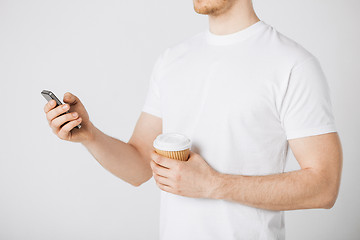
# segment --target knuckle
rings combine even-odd
[[[55,129],[60,128],[61,124],[62,124],[59,120],[61,119],[58,118],[56,118],[51,121],[51,127],[53,128],[57,128]]]

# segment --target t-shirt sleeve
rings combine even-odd
[[[330,90],[325,76],[318,60],[315,56],[311,56],[311,57],[297,65],[292,70],[289,79],[286,91],[284,95],[280,112],[281,123],[286,135],[287,139],[290,139],[315,135],[323,134],[332,132],[336,132],[335,120],[332,111],[332,106],[330,96]]]
[[[162,63],[163,55],[162,53],[157,59],[154,65],[150,78],[148,82],[149,82],[146,99],[142,109],[143,112],[146,112],[156,116],[162,118],[161,102],[160,98],[159,81],[158,77],[161,63]]]

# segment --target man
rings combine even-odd
[[[118,177],[137,187],[153,176],[161,192],[160,238],[164,240],[189,239],[285,239],[283,210],[319,208],[330,209],[335,203],[339,189],[342,166],[342,149],[332,113],[329,90],[325,76],[316,57],[294,41],[288,38],[256,16],[251,0],[194,0],[194,11],[209,16],[209,29],[198,34],[175,46],[169,48],[160,55],[154,67],[145,104],[132,136],[127,144],[104,134],[91,123],[88,115],[79,98],[67,92],[64,97],[65,105],[54,108],[55,102],[50,102],[45,105],[46,116],[55,134],[62,139],[82,143],[102,166]],[[154,139],[162,132],[176,132],[184,134],[193,141],[189,161],[183,162],[162,157],[154,152],[152,145]],[[284,173],[285,161],[289,145],[302,169]],[[58,116],[69,109],[70,104],[72,113]],[[80,129],[72,129],[80,123],[84,126]]]

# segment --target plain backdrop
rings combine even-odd
[[[192,0],[180,1],[152,0],[85,0],[31,0],[0,0],[0,101],[1,107],[0,132],[0,239],[52,240],[63,239],[141,239],[154,240],[158,239],[160,191],[152,179],[139,187],[134,187],[113,175],[102,167],[81,144],[62,141],[53,134],[47,123],[43,109],[46,100],[39,93],[44,89],[52,90],[61,100],[65,92],[70,91],[82,100],[94,124],[106,134],[127,142],[130,138],[144,103],[150,74],[157,57],[165,48],[172,46],[208,27],[208,17],[194,13]],[[285,215],[287,239],[360,239],[359,174],[360,162],[359,132],[360,114],[360,78],[360,29],[360,1],[353,0],[254,0],[254,7],[259,18],[302,45],[319,59],[329,82],[335,117],[344,152],[344,161],[340,192],[335,206],[331,210],[319,209],[286,211]],[[291,154],[285,171],[300,169],[296,161]]]

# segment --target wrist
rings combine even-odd
[[[216,199],[228,200],[232,200],[233,195],[235,191],[239,191],[243,176],[241,175],[235,175],[227,174],[217,173],[214,177],[212,195],[211,193],[211,198]]]
[[[222,199],[225,185],[225,179],[224,181],[225,176],[226,175],[218,172],[215,172],[212,177],[212,181],[210,183],[210,189],[211,187],[210,194],[210,198],[215,199]]]
[[[89,145],[96,141],[96,137],[98,129],[89,121],[89,124],[85,127],[87,127],[87,133],[85,138],[81,143],[85,146]]]

